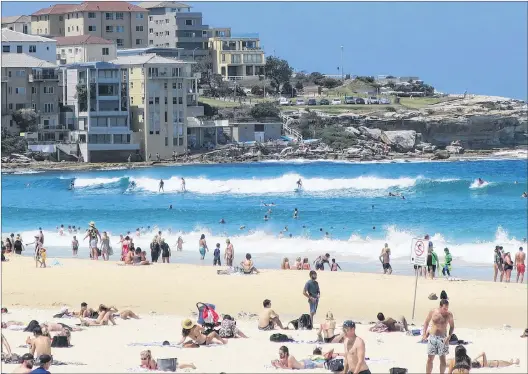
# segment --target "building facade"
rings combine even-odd
[[[77,63],[78,62],[94,62],[99,61],[106,62],[113,60],[117,57],[117,48],[114,42],[91,35],[80,35],[82,36],[56,37],[57,45],[57,64],[61,65]]]
[[[2,113],[1,125],[3,131],[16,135],[20,134],[21,129],[13,118],[13,114],[20,109],[32,109],[38,116],[37,132],[42,139],[58,139],[64,136],[64,132],[59,122],[58,87],[58,77],[55,64],[25,54],[9,53],[2,55],[1,67],[2,97],[1,109]]]
[[[59,4],[39,10],[31,15],[32,22],[31,26],[34,33],[41,35],[48,35],[56,37],[69,36],[91,35],[115,42],[117,48],[137,48],[147,46],[147,40],[148,10],[122,1],[90,1],[79,4]]]
[[[131,124],[136,140],[141,146],[141,154],[144,159],[154,159],[157,153],[163,159],[170,159],[173,153],[184,154],[187,149],[186,125],[187,121],[187,109],[188,101],[193,98],[193,94],[189,92],[192,82],[196,80],[191,76],[191,64],[183,61],[166,58],[152,54],[148,55],[125,56],[119,57],[112,62],[121,66],[123,79],[128,85]]]
[[[21,32],[14,31],[6,28],[1,29],[2,35],[2,57],[8,54],[26,54],[35,58],[49,62],[53,64],[56,62],[56,42],[55,40],[39,36],[25,34]]]
[[[198,59],[208,55],[208,34],[209,26],[203,24],[203,17],[201,12],[192,12],[190,5],[172,1],[167,1],[163,2],[145,2],[138,4],[149,11],[148,20],[148,45],[151,47],[182,48],[181,57],[187,60]]]
[[[214,72],[221,75],[227,80],[239,80],[256,78],[260,75],[264,75],[265,59],[264,51],[261,48],[258,34],[246,34],[246,35],[222,37],[218,36],[214,36],[209,39],[209,47],[212,58]]]
[[[31,17],[26,15],[21,15],[23,16],[18,16],[2,17],[1,22],[1,28],[6,28],[10,30],[26,34],[31,34]]]
[[[123,162],[127,160],[130,155],[134,155],[139,149],[139,144],[134,143],[130,123],[128,100],[128,88],[119,66],[106,62],[86,62],[68,65],[65,70],[67,86],[66,104],[74,109],[65,120],[68,127],[75,128],[71,133],[71,140],[79,144],[80,151],[85,162],[95,162],[108,161]]]

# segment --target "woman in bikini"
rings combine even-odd
[[[201,258],[201,260],[204,260],[206,252],[208,249],[204,234],[201,234],[201,236],[199,242],[199,250]]]
[[[145,350],[140,353],[141,362],[140,367],[143,368],[150,370],[158,370],[157,362],[156,361],[152,356],[152,354],[150,350]],[[192,364],[188,364],[180,363],[182,364],[178,364],[178,369],[185,369],[187,368],[196,369],[195,365],[191,363]]]
[[[521,362],[519,359],[507,361],[501,360],[488,360],[485,352],[483,352],[475,358],[471,363],[471,368],[486,368],[484,367],[493,368],[497,368],[508,367],[512,365],[517,365]]]
[[[290,270],[290,267],[288,258],[284,258],[282,261],[281,266],[281,270]]]
[[[97,319],[95,321],[86,319],[82,317],[79,317],[81,321],[81,325],[84,326],[97,326],[108,325],[109,320],[113,325],[116,325],[113,315],[109,308],[101,304],[98,309],[99,315]]]
[[[455,359],[448,360],[449,374],[467,374],[472,368],[476,369],[483,368],[501,368],[519,364],[519,359],[507,361],[501,360],[488,360],[484,351],[474,359],[472,360],[468,357],[464,346],[458,345],[455,349]]]
[[[130,240],[129,236],[126,236],[122,241],[121,243],[122,247],[122,253],[121,257],[124,262],[127,257],[129,251],[130,241]]]
[[[187,319],[182,322],[182,334],[183,336],[178,345],[181,345],[186,348],[196,348],[203,345],[210,345],[214,340],[220,344],[227,344],[227,340],[220,337],[217,332],[213,331],[206,335],[203,333],[204,329],[202,326],[198,325],[193,321],[189,319]],[[188,338],[192,341],[186,342],[187,338]]]

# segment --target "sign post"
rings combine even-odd
[[[415,283],[413,303],[412,316],[411,320],[414,321],[415,312],[415,308],[417,289],[417,285],[419,274],[417,266],[425,266],[426,264],[427,253],[426,252],[429,246],[429,241],[424,239],[419,239],[413,238],[411,246],[411,257],[410,255],[411,264],[415,265]]]

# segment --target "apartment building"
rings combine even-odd
[[[38,59],[47,61],[54,64],[56,60],[56,42],[55,40],[39,36],[31,35],[11,30],[7,28],[3,28],[1,31],[2,35],[2,57],[8,54],[27,54]]]
[[[173,153],[182,154],[186,152],[187,146],[187,101],[193,97],[193,93],[189,92],[192,82],[196,80],[191,76],[191,64],[183,61],[163,57],[152,54],[125,56],[119,57],[111,63],[119,64],[122,69],[123,81],[128,83],[131,126],[134,132],[136,142],[140,143],[142,156],[146,159],[152,159],[158,152],[162,159],[170,159]]]
[[[39,137],[48,140],[61,139],[65,133],[59,123],[58,84],[57,65],[22,53],[7,53],[2,55],[1,68],[1,85],[2,97],[1,110],[2,114],[1,123],[2,130],[12,134],[20,134],[20,129],[12,116],[15,111],[25,108],[32,109],[38,114],[38,129]]]
[[[143,2],[138,5],[148,10],[148,43],[149,47],[181,48],[181,57],[184,59],[198,59],[208,55],[208,34],[209,26],[203,24],[203,17],[201,12],[192,12],[190,5],[172,1],[166,1],[162,2]]]
[[[63,36],[70,36],[91,35],[115,42],[118,48],[137,48],[147,46],[147,40],[148,10],[123,1],[90,1],[79,4],[59,4],[39,10],[31,15],[32,21],[31,25],[33,32],[40,35]]]
[[[112,41],[91,35],[82,35],[80,36],[56,37],[57,45],[57,64],[62,65],[80,62],[98,62],[96,61],[106,62],[113,60],[117,57],[117,45]]]
[[[265,55],[260,45],[260,40],[258,34],[243,34],[235,35],[231,34],[230,36],[212,36],[209,40],[209,47],[213,62],[213,71],[228,80],[239,80],[256,78],[260,75],[264,75],[265,59]],[[222,30],[227,31],[229,29],[216,29],[214,32]]]
[[[18,16],[1,17],[1,28],[6,28],[13,31],[20,32],[26,34],[31,34],[31,17],[26,15]]]
[[[73,112],[65,118],[66,126],[75,129],[71,133],[71,140],[77,143],[84,162],[125,161],[139,150],[139,144],[134,143],[130,123],[128,100],[128,87],[119,66],[108,62],[83,62],[68,65],[64,71],[67,76],[65,80],[67,85],[66,104],[73,108]]]

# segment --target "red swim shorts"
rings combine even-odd
[[[520,273],[524,274],[526,269],[525,264],[518,264],[517,267],[517,272]]]

